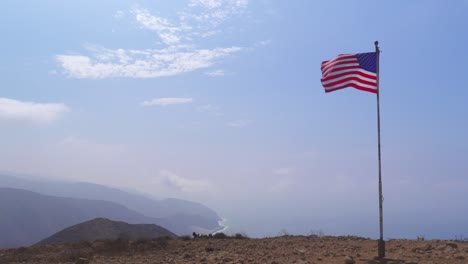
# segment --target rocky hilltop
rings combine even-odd
[[[103,218],[97,218],[92,220],[69,227],[39,242],[38,245],[47,244],[54,244],[84,241],[107,240],[126,239],[132,240],[151,239],[162,237],[176,238],[175,234],[164,228],[154,224],[130,224],[118,221],[113,221]]]

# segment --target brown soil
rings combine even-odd
[[[283,236],[274,238],[252,239],[201,239],[184,239],[168,240],[162,239],[134,241],[107,241],[85,242],[70,244],[34,246],[28,248],[8,249],[0,250],[0,264],[12,263],[78,263],[82,264],[133,263],[263,263],[271,264],[290,263],[381,263],[373,260],[377,253],[377,241],[356,237]],[[387,256],[390,260],[382,262],[395,264],[400,263],[438,263],[442,264],[461,263],[468,263],[468,243],[442,240],[419,241],[411,240],[391,240],[386,242]]]

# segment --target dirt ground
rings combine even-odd
[[[133,242],[125,241],[112,241],[83,242],[72,244],[37,246],[27,248],[9,249],[0,250],[0,264],[13,263],[74,263],[78,264],[149,263],[263,263],[271,264],[294,263],[338,263],[342,264],[363,263],[416,263],[420,264],[427,263],[447,264],[456,263],[468,263],[468,243],[442,240],[428,240],[424,241],[406,240],[391,240],[386,242],[387,256],[390,260],[380,262],[373,259],[377,254],[377,241],[356,237],[328,237],[306,236],[284,236],[280,237],[256,239],[205,239],[145,240]]]

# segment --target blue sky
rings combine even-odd
[[[468,143],[466,72],[468,1],[304,1],[240,0],[110,1],[13,1],[3,3],[0,12],[0,55],[0,123],[2,127],[0,169],[67,180],[89,181],[136,190],[160,197],[179,197],[203,202],[227,218],[233,231],[243,231],[254,236],[275,235],[283,229],[295,234],[319,230],[329,234],[353,234],[376,237],[378,233],[376,130],[376,103],[374,94],[348,89],[326,94],[320,84],[320,62],[341,54],[374,51],[374,41],[379,39],[381,50],[381,79],[382,157],[387,237],[413,237],[418,236],[452,238],[467,229]]]

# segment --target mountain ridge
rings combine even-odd
[[[14,188],[27,190],[46,195],[83,199],[88,199],[106,201],[117,203],[146,216],[159,219],[158,223],[169,229],[179,235],[190,234],[195,230],[206,230],[214,232],[220,229],[218,221],[221,219],[216,212],[200,203],[173,198],[169,198],[158,200],[150,198],[144,195],[127,192],[114,187],[110,187],[98,184],[83,182],[69,182],[46,179],[42,177],[39,181],[31,176],[20,175],[12,173],[9,174],[0,172],[0,187]],[[176,217],[183,216],[183,218]]]
[[[0,231],[0,247],[10,247],[27,246],[37,242],[67,227],[99,217],[103,217],[117,221],[121,221],[133,224],[146,223],[160,224],[162,220],[155,218],[147,217],[122,205],[111,202],[86,199],[82,199],[52,196],[44,195],[26,190],[10,188],[0,188]]]

